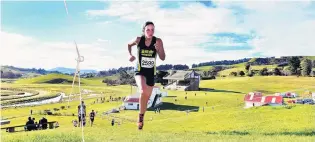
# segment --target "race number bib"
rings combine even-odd
[[[141,60],[141,67],[146,68],[153,68],[155,64],[155,58],[142,57]]]

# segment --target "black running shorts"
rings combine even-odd
[[[136,72],[135,75],[140,75],[144,76],[146,83],[148,86],[154,86],[155,84],[154,78],[154,74],[149,74],[138,72]]]

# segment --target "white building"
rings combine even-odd
[[[168,85],[165,86],[166,89],[171,90],[176,90],[193,91],[199,91],[199,85],[201,78],[200,74],[196,73],[193,69],[193,71],[182,71],[178,70],[180,71],[171,71],[171,73],[167,76],[162,78],[168,80]]]
[[[154,107],[155,107],[162,104],[162,97],[163,97],[167,96],[167,92],[162,92],[159,87],[155,86],[153,87],[152,93],[148,101],[148,103],[147,108]],[[138,92],[133,95],[129,96],[126,97],[122,105],[126,108],[124,109],[139,110],[140,106],[139,101],[140,94]]]

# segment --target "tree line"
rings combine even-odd
[[[246,76],[244,75],[250,76],[250,77],[255,75],[266,76],[272,75],[279,76],[291,76],[289,75],[304,76],[315,77],[315,60],[311,60],[306,58],[302,58],[297,56],[292,57],[286,58],[285,62],[283,63],[278,64],[278,66],[274,68],[269,69],[267,68],[266,67],[260,70],[257,70],[251,69],[251,66],[254,65],[250,62],[246,63],[245,66],[245,73],[244,71],[234,72],[230,72],[229,76]]]
[[[245,66],[245,72],[231,73],[231,75],[238,75],[242,76],[242,75],[246,74],[250,76],[254,74],[264,75],[271,74],[269,69],[269,73],[265,73],[267,68],[260,71],[254,70],[249,70],[250,66],[257,65],[273,65],[277,63],[278,67],[272,70],[275,72],[272,74],[278,75],[280,71],[280,75],[294,75],[313,76],[313,68],[315,68],[315,60],[306,59],[301,56],[287,56],[289,57],[273,58],[275,57],[265,58],[245,58],[237,60],[229,60],[215,61],[205,62],[197,64],[193,64],[192,67],[193,68],[204,66],[215,66],[208,71],[203,72],[199,73],[205,78],[216,76],[219,71],[224,70],[229,67],[223,65],[230,65],[242,63],[247,62]],[[10,71],[5,71],[1,70],[1,78],[18,78],[23,76],[22,72],[28,72],[40,74],[61,73],[57,71],[47,71],[41,68],[37,69],[33,68],[21,68],[10,66],[3,66],[11,69],[21,71],[21,72]],[[133,72],[135,68],[133,67],[122,67],[115,69],[116,68],[97,72],[99,73],[85,73],[81,75],[86,78],[94,77],[99,77],[110,76],[121,73],[123,71],[129,72]],[[176,65],[168,64],[156,66],[158,71],[178,70],[187,70],[190,68],[185,64],[174,64]],[[72,73],[68,75],[73,75]]]
[[[204,66],[208,66],[221,65],[230,65],[242,63],[247,62],[251,59],[249,58],[242,58],[244,59],[234,60],[229,60],[215,61],[205,62],[197,64],[193,64],[192,67],[193,68]]]

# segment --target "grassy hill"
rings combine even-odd
[[[25,71],[21,70],[18,68],[10,66],[1,66],[1,70],[3,74],[9,72],[13,72],[11,73],[21,75],[22,78],[29,77],[31,77],[40,76],[41,74],[31,71]]]
[[[208,71],[212,69],[214,67],[212,66],[200,66],[202,67],[191,68],[193,69],[203,71]]]
[[[55,71],[66,74],[71,74],[75,72],[77,70],[74,68],[69,68],[61,67],[57,67],[55,68],[49,69],[49,71]],[[82,69],[81,68],[80,73],[84,74],[85,73],[97,73],[97,71],[96,70]]]
[[[219,75],[223,76],[222,75],[228,76],[231,72],[235,72],[239,73],[241,71],[245,71],[243,72],[247,71],[245,69],[245,65],[243,66],[239,65],[241,66],[233,66],[233,68],[224,70],[219,72]],[[264,68],[270,69],[274,69],[274,68],[278,66],[276,65],[257,65],[255,66],[251,66],[251,69],[254,70],[260,70]]]
[[[119,74],[114,74],[110,76],[101,77],[97,77],[87,78],[84,79],[91,80],[97,80],[110,79],[114,80],[119,78]]]
[[[252,70],[262,70],[263,68],[267,68],[268,70],[272,70],[276,68],[280,64],[287,62],[287,60],[290,58],[286,57],[281,57],[283,58],[252,58],[247,62],[240,63],[231,65],[221,65],[205,66],[201,66],[193,68],[191,69],[194,69],[198,71],[202,74],[203,71],[210,71],[214,69],[215,67],[219,66],[223,68],[223,69],[218,72],[218,75],[221,76],[229,76],[231,72],[235,72],[239,73],[241,71],[246,71],[245,68],[246,64],[250,64]],[[315,56],[301,56],[300,58],[301,62],[304,58],[312,60],[315,60]]]
[[[187,100],[184,99],[185,95],[185,91],[168,91],[169,97],[163,98],[164,103],[161,107],[161,113],[154,113],[154,111],[148,111],[145,117],[144,130],[138,131],[135,123],[138,112],[129,110],[107,116],[101,116],[102,113],[112,108],[119,106],[122,102],[117,102],[93,103],[97,98],[85,100],[87,107],[87,113],[93,109],[98,112],[93,127],[87,125],[84,129],[85,142],[122,141],[225,141],[278,141],[282,142],[297,141],[310,142],[314,140],[315,132],[315,107],[311,105],[296,105],[274,107],[267,106],[244,109],[244,105],[243,98],[246,93],[253,91],[262,91],[264,95],[292,90],[296,90],[297,94],[307,90],[315,91],[314,84],[314,78],[302,77],[278,77],[274,76],[262,77],[257,76],[251,78],[247,77],[235,78],[222,78],[214,80],[201,81],[200,87],[213,89],[209,91],[189,91],[187,95]],[[73,126],[71,121],[78,118],[75,116],[57,116],[47,115],[48,121],[59,121],[60,128],[42,131],[22,132],[10,134],[2,131],[1,141],[5,142],[12,141],[44,141],[48,142],[59,141],[70,142],[77,141],[81,141],[81,129]],[[38,120],[44,115],[37,114],[40,110],[58,108],[68,103],[64,103],[39,106],[0,110],[3,118],[11,118],[11,124],[5,126],[24,124],[28,115],[31,108],[36,114],[32,116]],[[108,90],[104,97],[108,99],[110,95],[125,96],[130,90],[129,86],[85,86],[91,90],[97,91]],[[71,108],[54,112],[56,113],[65,114],[76,113],[76,108],[78,101],[70,103]],[[113,118],[122,125],[111,126],[110,123]],[[65,89],[71,86],[62,84],[58,86]],[[185,110],[192,110],[187,114]],[[50,90],[56,86],[51,85]],[[30,84],[29,86],[33,86],[36,84]],[[23,84],[14,84],[17,86]],[[24,88],[28,86],[24,84]]]
[[[30,78],[20,79],[16,81],[15,82],[15,83],[20,84],[72,84],[73,80],[73,76],[66,75],[62,74],[47,74],[49,75],[44,75],[37,77]],[[102,81],[102,78],[95,78],[91,79],[79,78],[82,80],[80,81],[82,85],[101,85],[104,84],[100,81]],[[76,78],[75,82],[77,85],[78,81],[78,78]]]
[[[311,60],[315,60],[315,56],[306,56],[304,57]]]
[[[245,73],[245,64],[247,63],[238,63],[240,64],[228,65],[224,65],[221,67],[227,68],[223,70],[218,72],[218,75],[221,76],[230,76],[228,75],[232,72],[236,72],[239,73],[240,71],[244,71]],[[255,65],[251,66],[251,69],[254,70],[260,70],[264,68],[271,69],[273,69],[278,66],[276,65]],[[208,71],[214,68],[216,66],[203,66],[201,67],[193,68],[199,71]]]

